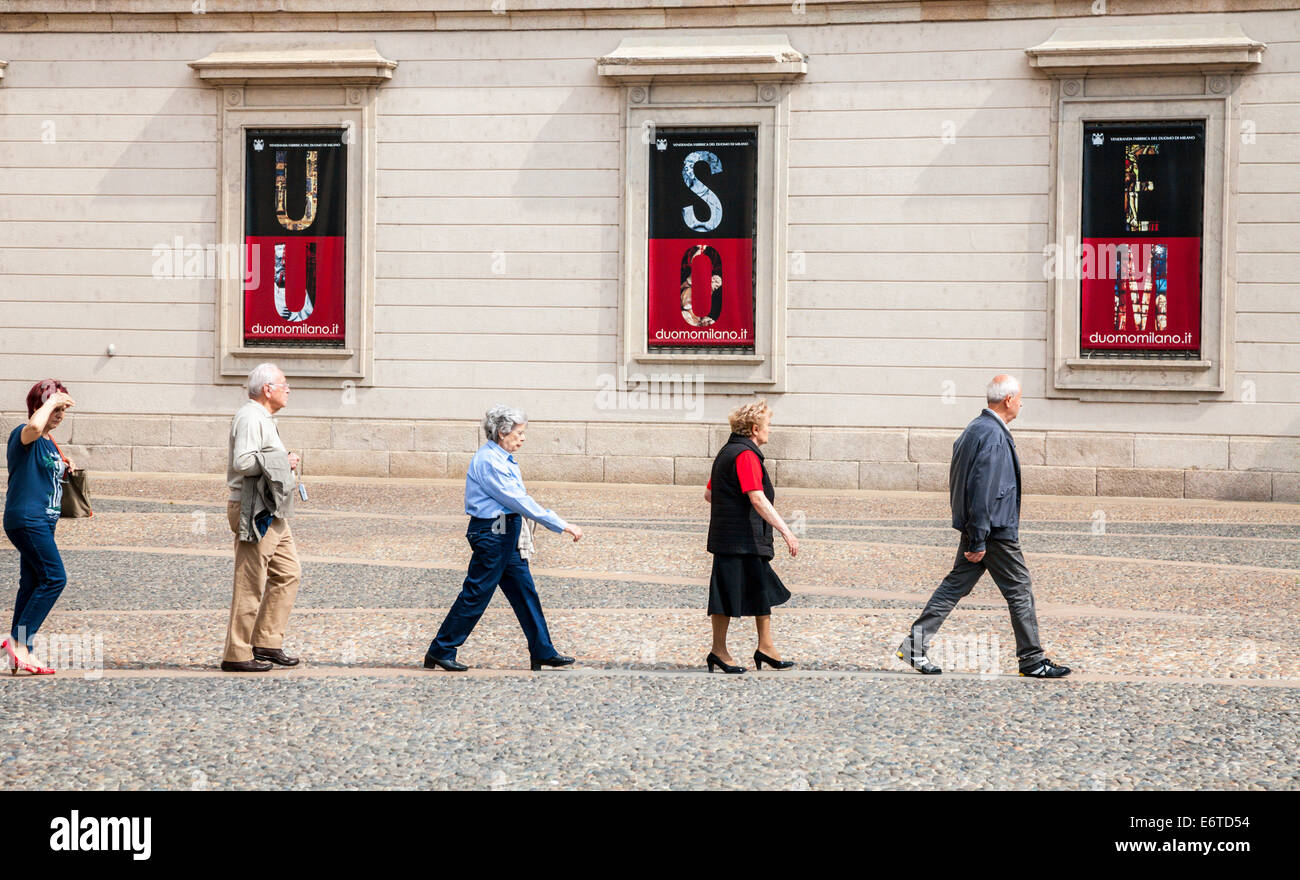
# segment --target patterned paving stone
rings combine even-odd
[[[537,484],[533,494],[588,530],[578,545],[543,534],[533,566],[557,647],[581,658],[575,669],[530,674],[520,628],[499,596],[459,655],[475,669],[464,675],[422,670],[419,659],[460,586],[468,556],[458,481],[316,479],[293,524],[305,575],[285,645],[304,665],[255,677],[217,672],[231,585],[231,545],[220,478],[181,476],[163,479],[104,474],[95,481],[97,517],[60,523],[58,536],[71,581],[42,634],[60,672],[54,679],[8,678],[0,685],[0,783],[13,788],[833,788],[1294,789],[1300,781],[1300,670],[1293,638],[1300,620],[1300,506],[1140,499],[1026,498],[1023,536],[1048,654],[1078,670],[1062,682],[1018,678],[1006,606],[987,577],[958,608],[930,652],[946,674],[924,678],[903,667],[891,652],[953,559],[955,539],[942,494],[780,490],[777,507],[804,531],[797,560],[779,549],[774,565],[795,596],[772,615],[777,644],[798,666],[792,671],[707,676],[701,666],[709,642],[704,507],[699,488]],[[748,658],[756,640],[751,620],[732,625],[732,655]],[[0,547],[0,571],[16,572],[16,553]],[[24,746],[38,736],[59,745],[37,751]]]

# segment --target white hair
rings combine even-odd
[[[502,404],[494,405],[485,415],[482,424],[487,439],[496,443],[502,435],[511,433],[519,425],[527,423],[527,416],[523,411],[517,408]]]
[[[989,404],[998,404],[1004,401],[1007,396],[1019,393],[1021,388],[1017,379],[1012,376],[1006,376],[1000,381],[990,381],[986,389],[986,398]]]
[[[267,362],[258,365],[249,373],[247,386],[248,397],[254,399],[260,396],[265,385],[275,384],[278,377],[284,374],[274,363]]]

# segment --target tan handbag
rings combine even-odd
[[[86,470],[81,468],[73,469],[55,441],[55,446],[65,464],[65,470],[62,482],[62,503],[60,516],[64,518],[75,518],[90,517],[94,515],[89,499]]]

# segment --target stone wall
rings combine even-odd
[[[1030,405],[1017,430],[1030,492],[1300,501],[1300,387],[1300,130],[1300,51],[1292,0],[1110,0],[1103,18],[1090,0],[990,3],[911,0],[722,3],[717,0],[578,0],[505,4],[505,13],[461,0],[295,0],[289,13],[263,0],[227,0],[198,15],[188,0],[9,0],[0,19],[0,160],[15,181],[0,219],[0,274],[7,288],[0,328],[0,407],[16,408],[36,378],[58,376],[80,404],[64,430],[69,453],[95,470],[220,473],[228,421],[244,394],[236,381],[213,381],[219,338],[218,279],[157,271],[157,247],[226,245],[220,225],[222,96],[188,66],[228,43],[332,45],[364,38],[399,66],[376,97],[374,366],[358,383],[297,375],[282,432],[312,474],[459,477],[480,438],[472,419],[497,400],[516,402],[540,416],[522,456],[529,479],[703,484],[728,411],[748,395],[706,392],[696,421],[601,406],[601,390],[619,369],[630,299],[624,289],[624,94],[595,64],[631,32],[772,29],[809,57],[808,74],[790,86],[786,242],[791,259],[784,316],[785,391],[769,393],[777,410],[771,473],[782,486],[943,490],[952,437],[978,408],[993,372],[1017,374]],[[1024,54],[1063,26],[1094,26],[1104,19],[1127,29],[1223,18],[1270,45],[1258,69],[1230,77],[1232,147],[1227,187],[1231,274],[1224,392],[1101,403],[1054,396],[1045,258],[1053,228],[1056,99],[1052,83]],[[1180,75],[1142,84],[1142,95],[1201,95],[1205,77]],[[667,374],[706,369],[668,363]]]
[[[1048,431],[1014,430],[1027,493],[1300,502],[1300,438]],[[726,427],[701,423],[650,424],[531,423],[520,461],[527,480],[704,485],[713,456],[729,434]],[[890,490],[946,491],[951,446],[959,431],[910,428],[840,429],[776,426],[765,452],[774,484],[790,487]],[[305,474],[445,478],[461,477],[482,436],[476,424],[468,422],[293,418],[278,419],[285,445],[302,456]],[[221,473],[226,467],[228,418],[176,416],[118,417],[80,414],[58,432],[65,454],[90,470],[154,472]],[[6,414],[5,424],[19,424],[20,414]]]
[[[1063,26],[1147,27],[1224,17],[1176,14],[1209,8],[1203,0],[1109,0],[1106,16],[1094,15],[1091,2],[810,2],[799,6],[702,0],[570,0],[564,10],[508,2],[505,16],[460,0],[385,0],[382,12],[359,0],[295,0],[289,13],[261,0],[222,0],[199,16],[185,0],[9,0],[0,19],[0,161],[18,189],[4,194],[0,254],[6,301],[0,321],[0,407],[16,408],[36,378],[55,375],[72,387],[82,413],[207,416],[233,412],[242,393],[234,375],[215,381],[221,329],[229,320],[210,272],[181,271],[181,248],[233,245],[218,218],[225,178],[219,109],[230,96],[202,81],[189,65],[229,43],[330,45],[367,39],[399,66],[376,94],[373,332],[373,371],[356,380],[292,374],[294,417],[472,420],[496,400],[515,400],[552,420],[581,425],[651,417],[598,407],[599,394],[624,366],[625,321],[641,300],[624,288],[624,88],[598,73],[597,63],[629,34],[669,26],[702,33],[765,22],[809,56],[807,75],[789,86],[788,183],[783,220],[789,257],[782,340],[787,380],[775,403],[780,424],[959,429],[993,373],[1018,376],[1036,424],[1065,430],[1251,437],[1295,435],[1300,407],[1300,197],[1300,49],[1292,13],[1259,11],[1282,2],[1235,1],[1229,20],[1270,45],[1258,70],[1234,76],[1229,211],[1233,281],[1226,319],[1232,326],[1223,393],[1158,395],[1106,404],[1054,396],[1045,251],[1053,240],[1055,102],[1052,81],[1024,53]],[[702,421],[719,425],[742,395],[714,392],[706,380]],[[1142,85],[1143,93],[1201,94],[1204,77],[1175,76]],[[642,373],[708,374],[708,365],[660,361]],[[905,471],[874,468],[869,479],[906,480]],[[943,22],[945,16],[1007,20]]]

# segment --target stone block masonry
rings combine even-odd
[[[1300,442],[1296,438],[1027,430],[1014,432],[1022,462],[1025,492],[1032,494],[1300,502]],[[539,422],[529,424],[528,441],[517,455],[526,479],[547,481],[705,485],[714,455],[729,433],[725,425]],[[959,430],[927,428],[820,428],[779,425],[764,450],[774,483],[782,487],[946,492],[952,444]],[[402,420],[388,422],[284,416],[277,419],[287,447],[302,454],[305,474],[393,477],[460,478],[483,435],[477,422]],[[224,469],[229,419],[215,416],[119,416],[76,414],[58,438],[69,458],[95,472],[221,473]]]

